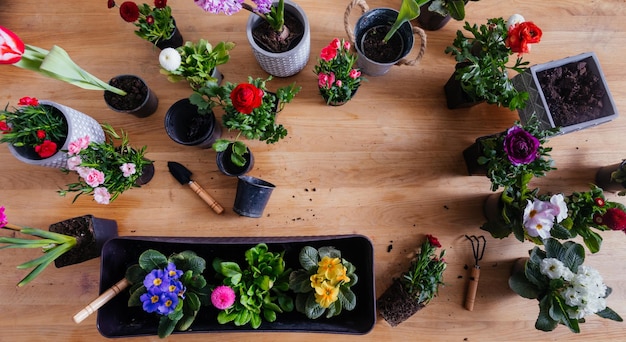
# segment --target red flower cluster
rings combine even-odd
[[[442,246],[436,237],[433,236],[429,234],[425,236],[426,237],[431,245],[438,248],[441,248]]]
[[[231,91],[230,96],[233,106],[238,112],[245,114],[250,114],[253,110],[261,105],[264,95],[264,91],[258,88],[252,84],[246,83],[242,83],[238,85]]]
[[[510,48],[512,52],[515,52],[519,54],[531,52],[529,44],[539,43],[542,35],[541,29],[532,22],[525,21],[514,25],[509,28],[506,40],[506,46]]]
[[[139,19],[140,13],[139,8],[137,4],[131,1],[127,1],[122,3],[120,7],[120,16],[126,21],[132,23]],[[160,9],[167,7],[167,0],[154,0],[154,4],[155,8]],[[107,5],[109,9],[116,6],[115,0],[108,0]],[[151,16],[147,16],[146,20],[148,24],[153,24],[155,19]]]
[[[620,230],[626,232],[626,213],[622,210],[618,208],[610,208],[602,215],[597,213],[594,217],[594,222],[597,224],[604,225],[608,227],[613,230]]]

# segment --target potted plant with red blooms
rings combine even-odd
[[[117,223],[112,220],[97,218],[91,215],[86,215],[69,219],[52,224],[47,231],[35,228],[17,226],[8,222],[4,206],[0,206],[0,231],[11,231],[13,236],[16,232],[36,238],[0,237],[0,249],[17,248],[41,248],[43,255],[30,261],[24,263],[17,266],[18,269],[33,269],[16,285],[20,288],[33,280],[48,266],[54,262],[58,268],[86,261],[100,256],[104,243],[110,239],[117,236]]]
[[[26,44],[12,31],[4,27],[0,26],[0,64],[9,64],[39,73],[47,77],[63,81],[84,89],[109,91],[123,96],[127,93],[120,89],[114,87],[92,75],[80,67],[72,60],[67,52],[60,47],[55,45],[49,50]]]
[[[445,250],[441,250],[437,255],[437,249],[442,247],[437,238],[431,235],[427,235],[420,248],[416,254],[407,271],[402,274],[399,278],[395,278],[392,284],[381,296],[377,301],[377,307],[383,318],[392,326],[396,326],[409,318],[418,311],[425,307],[438,293],[439,286],[443,284],[443,274],[448,264],[444,261]]]
[[[145,158],[146,146],[136,149],[131,146],[127,135],[123,130],[119,135],[109,124],[102,124],[106,135],[106,141],[100,142],[91,141],[88,136],[79,138],[71,142],[65,151],[68,156],[66,165],[61,169],[64,173],[75,172],[79,178],[77,182],[69,184],[67,189],[58,191],[61,196],[65,196],[69,192],[78,192],[73,201],[83,194],[92,195],[95,201],[100,204],[108,204],[116,199],[121,193],[132,188],[140,186],[149,182],[154,174],[154,167],[151,161]]]
[[[170,335],[174,330],[185,331],[191,328],[201,307],[210,305],[210,290],[203,274],[206,268],[206,261],[194,252],[189,250],[173,254],[168,257],[156,250],[150,249],[141,254],[137,263],[129,267],[126,272],[125,277],[131,285],[128,307],[141,307],[146,314],[154,314],[159,317],[157,331],[159,338],[164,338]]]
[[[508,107],[511,111],[524,107],[529,97],[528,92],[521,92],[515,89],[507,71],[512,70],[522,74],[527,68],[529,61],[523,61],[522,55],[529,52],[531,44],[539,43],[542,35],[541,29],[531,21],[525,21],[520,14],[515,14],[505,22],[503,18],[496,18],[488,19],[486,24],[477,25],[466,22],[463,28],[472,35],[468,38],[459,29],[452,45],[446,48],[445,53],[454,56],[457,63],[453,74],[444,87],[447,99],[447,106],[451,109],[467,107],[483,102]],[[517,57],[512,65],[509,64],[510,56],[517,53]]]
[[[308,19],[303,9],[295,3],[289,0],[252,0],[254,6],[244,1],[220,0],[196,0],[195,3],[205,11],[215,14],[223,13],[227,15],[232,15],[244,9],[250,12],[246,29],[247,37],[257,61],[263,70],[276,77],[286,77],[294,75],[301,71],[307,64],[310,52],[310,29]]]
[[[321,95],[327,104],[335,106],[345,104],[353,97],[360,86],[362,81],[361,72],[356,66],[357,56],[350,51],[351,46],[350,42],[334,38],[330,44],[322,49],[317,63],[314,67],[314,72],[318,77],[318,85]]]
[[[176,48],[183,44],[183,38],[171,13],[171,8],[167,4],[167,0],[154,0],[154,7],[151,7],[147,4],[138,5],[134,2],[130,1],[123,2],[119,7],[120,16],[127,22],[132,23],[136,26],[135,34],[141,38],[155,45],[161,49],[169,47]],[[107,5],[109,9],[117,6],[114,0],[108,0]]]
[[[60,168],[65,165],[67,157],[62,150],[68,147],[71,140],[79,136],[87,136],[95,141],[104,141],[104,133],[98,122],[94,119],[69,107],[50,101],[41,101],[33,97],[24,97],[19,100],[17,108],[12,111],[8,110],[8,105],[0,113],[0,142],[8,144],[9,151],[20,161],[33,165]]]
[[[249,77],[247,83],[236,84],[228,82],[223,85],[212,83],[195,91],[190,97],[190,102],[198,107],[200,112],[209,112],[216,107],[220,107],[224,112],[222,119],[223,125],[230,130],[238,131],[237,137],[234,142],[228,143],[224,140],[218,140],[212,147],[218,152],[222,152],[231,147],[230,160],[235,166],[242,167],[246,164],[248,149],[244,149],[242,143],[238,140],[241,135],[248,139],[264,141],[268,144],[276,143],[287,135],[287,129],[281,124],[276,123],[276,115],[283,110],[285,105],[292,101],[301,88],[293,83],[285,87],[278,88],[275,93],[267,90],[266,83],[272,80],[272,75],[265,79]]]

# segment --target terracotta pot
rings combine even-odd
[[[353,7],[357,5],[361,8],[362,14],[357,21],[354,30],[348,20],[344,20],[345,29],[350,41],[355,48],[358,56],[357,63],[362,72],[370,76],[380,76],[386,74],[393,65],[414,65],[421,59],[425,52],[426,46],[426,35],[424,31],[417,27],[412,27],[410,22],[405,22],[392,37],[387,43],[387,45],[398,44],[398,49],[393,58],[386,60],[373,60],[363,46],[369,35],[376,33],[380,38],[380,42],[384,38],[384,34],[380,34],[380,31],[388,32],[388,29],[398,16],[398,10],[387,8],[378,8],[370,10],[364,0],[353,0],[348,6],[345,13],[344,18],[349,18]],[[413,48],[414,42],[414,34],[419,35],[421,42],[420,50],[415,59],[411,60],[405,58]]]
[[[399,279],[394,279],[392,284],[381,296],[377,301],[377,309],[385,320],[392,326],[396,326],[408,319],[425,306],[412,297],[407,293]]]
[[[32,148],[16,147],[8,143],[8,149],[15,158],[27,164],[47,167],[58,168],[66,167],[68,158],[67,153],[61,151],[67,150],[70,143],[85,136],[89,136],[91,142],[104,142],[105,138],[103,129],[95,119],[83,113],[71,108],[52,101],[42,100],[38,102],[42,105],[53,107],[63,115],[68,127],[66,140],[59,147],[59,151],[50,157],[42,159],[36,154]]]
[[[156,95],[147,85],[144,80],[137,76],[133,75],[119,75],[112,78],[108,83],[129,93],[123,96],[107,91],[104,92],[104,100],[109,108],[117,112],[131,114],[140,118],[146,117],[152,115],[156,110],[158,106],[158,99]],[[137,100],[133,102],[126,102],[127,96]]]
[[[58,268],[83,262],[100,256],[104,244],[110,239],[118,236],[117,223],[113,220],[97,218],[92,215],[83,215],[85,216],[76,217],[55,223],[49,226],[49,231],[76,237],[77,243],[74,247],[56,259],[54,263]]]
[[[277,77],[288,77],[296,74],[302,70],[308,62],[310,53],[310,39],[311,35],[309,22],[305,12],[299,5],[289,0],[285,0],[284,5],[285,13],[290,13],[304,25],[304,31],[301,40],[289,51],[278,53],[267,51],[257,43],[253,37],[252,31],[264,20],[252,12],[249,16],[246,28],[247,37],[252,49],[254,55],[261,68],[270,74]]]

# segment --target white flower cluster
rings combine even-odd
[[[593,314],[606,309],[606,292],[607,288],[601,276],[597,270],[591,267],[580,265],[576,273],[574,273],[559,260],[554,258],[546,258],[541,261],[540,268],[540,272],[551,279],[563,279],[565,282],[565,287],[559,290],[567,305],[576,308],[568,311],[570,318],[575,319],[580,319],[589,314]]]

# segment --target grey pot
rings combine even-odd
[[[302,70],[308,62],[310,53],[310,28],[308,19],[303,9],[295,3],[289,0],[285,0],[284,5],[285,11],[292,14],[304,24],[304,32],[301,41],[291,50],[281,53],[276,53],[270,52],[264,49],[255,42],[252,33],[252,28],[256,27],[262,19],[257,14],[250,14],[247,23],[246,31],[248,40],[252,48],[255,57],[261,68],[270,74],[277,77],[288,77],[296,74]]]
[[[100,143],[105,141],[105,137],[104,132],[100,124],[93,118],[85,114],[67,106],[52,101],[44,100],[40,100],[39,104],[51,106],[59,110],[64,116],[68,126],[67,139],[55,154],[50,157],[43,159],[35,159],[29,158],[27,154],[23,153],[21,149],[8,144],[9,151],[13,154],[14,157],[23,162],[28,164],[54,168],[61,168],[66,167],[68,156],[63,150],[67,150],[70,143],[82,137],[89,136],[91,142],[96,142]]]
[[[541,64],[533,65],[524,72],[513,77],[512,82],[515,88],[519,91],[525,91],[529,93],[529,98],[526,107],[518,110],[521,122],[526,123],[534,113],[540,122],[540,128],[545,129],[560,127],[560,134],[568,133],[611,121],[618,116],[617,110],[603,73],[596,55],[592,52],[589,52]],[[555,118],[555,114],[551,112],[543,90],[539,82],[537,74],[547,70],[577,62],[586,62],[587,72],[599,77],[598,87],[604,88],[604,94],[601,103],[603,104],[597,108],[599,115],[594,119],[580,122],[575,124],[567,125],[560,125]]]

